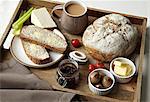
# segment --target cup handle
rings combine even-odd
[[[51,16],[54,18],[58,19],[60,21],[61,16],[59,17],[60,16],[56,15],[54,11],[57,10],[62,10],[63,9],[63,5],[58,5],[54,7],[51,12]]]

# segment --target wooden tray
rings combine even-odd
[[[36,69],[30,68],[30,70],[40,78],[47,81],[54,89],[64,91],[70,92],[78,94],[95,98],[99,99],[99,101],[110,102],[129,102],[133,101],[136,102],[140,102],[141,91],[142,73],[143,57],[144,53],[145,37],[147,19],[143,17],[136,16],[125,14],[121,14],[129,18],[132,23],[138,28],[138,30],[140,37],[141,41],[140,39],[138,46],[136,50],[132,55],[138,54],[140,55],[138,69],[138,76],[135,76],[132,81],[127,84],[116,84],[116,86],[113,91],[109,94],[105,96],[99,96],[94,94],[89,90],[87,82],[88,70],[88,64],[90,63],[94,63],[96,62],[85,50],[83,46],[79,48],[73,48],[70,43],[70,46],[68,50],[68,51],[75,50],[85,52],[89,59],[89,61],[86,65],[82,65],[78,66],[80,67],[81,78],[78,86],[74,89],[62,88],[57,82],[55,76],[56,78],[56,70],[58,63],[55,65],[47,68],[41,69]],[[57,5],[62,3],[55,2],[51,2],[35,0],[25,0],[20,2],[18,8],[15,13],[14,16],[7,29],[9,30],[11,25],[13,21],[16,21],[22,9],[27,9],[27,8],[32,6],[33,7],[39,8],[40,7],[45,7],[47,8],[50,13],[52,9],[52,8]],[[96,19],[107,14],[113,13],[117,13],[115,12],[114,12],[102,10],[90,8],[88,8],[89,22],[89,24],[93,22]],[[81,40],[81,36],[77,35],[72,35],[65,32],[61,27],[59,23],[59,21],[56,21],[58,25],[58,27],[63,33],[66,37],[68,41],[69,44],[72,39],[76,38]],[[58,11],[55,13],[59,16],[60,16],[62,11]],[[107,68],[109,68],[109,63],[106,63]],[[65,57],[67,58],[68,53],[67,52]],[[5,38],[6,34],[4,34],[3,38]],[[133,57],[134,56],[130,56],[129,58]]]

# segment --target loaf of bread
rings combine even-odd
[[[98,60],[107,62],[112,60],[114,58],[120,56],[127,56],[133,52],[136,46],[138,37],[137,30],[131,23],[128,18],[118,14],[110,14],[99,18],[92,23],[94,24],[89,25],[85,31],[82,38],[83,44],[89,53],[90,54],[96,59]]]
[[[33,43],[40,45],[46,48],[56,52],[62,53],[66,50],[67,46],[67,44],[66,40],[65,40],[56,34],[49,30],[45,29],[32,25],[27,25],[29,26],[24,26],[22,29],[20,36],[20,38]]]
[[[35,44],[22,40],[22,44],[25,51],[25,52],[30,59],[32,61],[37,64],[44,64],[52,61],[52,60],[49,54],[45,48],[39,45]]]

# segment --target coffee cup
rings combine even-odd
[[[54,7],[51,13],[51,14],[54,19],[58,19],[59,20],[61,25],[63,29],[72,34],[79,34],[83,33],[86,28],[88,24],[88,21],[87,8],[84,3],[78,0],[79,1],[70,1],[66,3],[63,5],[58,5]],[[57,10],[61,10],[60,9],[62,10],[62,13],[60,17],[56,17],[55,13],[54,15],[55,12],[53,11]]]

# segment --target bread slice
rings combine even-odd
[[[27,55],[31,60],[32,61],[37,64],[44,64],[52,61],[50,56],[46,49],[43,47],[39,45],[34,44],[26,41],[22,40],[22,44],[26,54],[27,54]]]
[[[31,42],[42,46],[53,51],[62,53],[66,50],[67,46],[67,44],[66,40],[65,40],[56,34],[49,30],[45,29],[32,25],[27,25],[29,26],[25,26],[23,27],[20,35],[21,39],[23,39]]]

